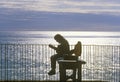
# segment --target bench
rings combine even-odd
[[[60,82],[64,82],[68,80],[70,77],[73,81],[74,82],[81,82],[82,81],[81,77],[82,79],[82,65],[86,63],[85,61],[81,60],[78,59],[79,56],[81,56],[82,48],[81,42],[78,42],[75,46],[74,50],[73,51],[72,49],[73,53],[70,54],[72,55],[67,55],[63,57],[65,58],[62,60],[58,60],[59,67],[60,77]],[[66,75],[66,70],[73,70],[73,73],[70,75]],[[73,54],[75,55],[73,56],[72,54]],[[79,77],[76,77],[77,76]]]

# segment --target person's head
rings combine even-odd
[[[61,43],[65,40],[63,36],[59,34],[56,34],[54,37],[54,38],[57,42]]]

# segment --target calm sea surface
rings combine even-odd
[[[78,41],[80,41],[84,44],[92,44],[103,45],[101,44],[110,45],[120,45],[120,32],[96,32],[92,31],[94,32],[90,31],[0,31],[0,43],[16,43],[21,44],[19,43],[26,44],[30,43],[35,44],[57,44],[55,40],[53,38],[55,34],[59,34],[58,33],[62,35],[68,40],[70,44],[74,44]]]
[[[50,56],[53,55],[54,51],[52,52],[46,45],[42,46],[34,45],[12,45],[15,44],[58,44],[54,39],[54,35],[58,34],[58,33],[62,35],[67,39],[71,46],[77,43],[77,41],[81,41],[84,46],[81,58],[87,62],[84,66],[83,73],[83,79],[90,79],[94,80],[96,79],[103,80],[107,80],[111,82],[120,82],[120,63],[119,65],[120,59],[120,32],[102,32],[82,31],[0,31],[0,80],[48,80],[52,79],[51,80],[59,79],[59,72],[54,76],[48,76],[48,74],[47,74],[50,69]],[[5,44],[9,44],[10,45],[5,45]]]

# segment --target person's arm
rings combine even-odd
[[[49,47],[55,50],[57,50],[57,47],[53,46],[54,45],[49,44]]]

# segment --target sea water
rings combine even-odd
[[[57,34],[60,34],[64,36],[68,41],[70,45],[74,45],[78,42],[76,41],[81,41],[83,45],[111,45],[108,47],[104,48],[105,50],[102,49],[102,47],[96,50],[95,52],[98,53],[98,52],[103,54],[102,56],[98,54],[99,55],[94,54],[97,56],[90,55],[92,56],[88,56],[88,58],[84,57],[82,59],[87,61],[86,69],[84,70],[83,79],[99,79],[106,79],[112,82],[119,82],[120,80],[119,74],[120,72],[119,62],[120,60],[120,47],[119,49],[120,43],[120,32],[106,32],[88,31],[0,31],[0,44],[8,44],[6,45],[13,44],[41,44],[45,45],[52,44],[59,44],[54,40],[54,36]],[[1,52],[0,57],[4,57],[3,58],[0,58],[1,59],[0,66],[1,70],[0,71],[1,72],[0,76],[0,80],[6,80],[4,79],[15,80],[28,80],[32,79],[37,80],[44,80],[52,78],[53,77],[49,77],[47,74],[48,70],[43,70],[47,67],[50,68],[50,61],[42,62],[39,58],[44,58],[45,61],[46,56],[42,56],[37,55],[38,59],[33,58],[31,58],[35,56],[29,55],[27,54],[30,53],[31,47],[27,47],[28,51],[26,55],[19,56],[21,52],[17,51],[17,52],[10,52],[12,54],[10,54],[5,58],[2,53],[3,53],[5,48],[4,48],[1,50],[0,51]],[[5,75],[6,73],[3,72],[7,71],[2,68],[4,68],[3,64],[5,64],[8,65],[7,68],[8,71],[11,70],[16,70],[12,68],[20,69],[19,68],[22,63],[23,67],[19,70],[15,71],[13,71],[7,73],[9,75]],[[89,53],[91,53],[91,51],[85,51],[84,54],[85,55]],[[112,50],[114,48],[110,46],[117,46],[116,49],[117,50]],[[26,71],[26,65],[24,67],[24,63],[25,64],[29,65],[27,67],[28,70]],[[98,69],[99,66],[103,66],[102,67],[102,71]],[[47,75],[40,75],[39,74],[39,73],[42,74],[42,72]],[[96,69],[98,71],[94,71],[91,67]],[[7,64],[6,63],[7,58],[8,58],[12,58],[7,61]],[[31,74],[34,74],[33,71],[34,73],[39,75],[34,75],[31,76]],[[42,55],[43,55],[42,50],[38,53],[42,53]],[[38,65],[34,63],[40,63],[39,66]],[[102,60],[102,62],[97,62],[100,60]],[[12,64],[13,66],[10,66],[9,63]],[[12,51],[12,47],[10,47],[11,51]],[[15,62],[19,60],[19,63],[17,62],[18,63]],[[107,66],[109,66],[109,69],[107,69]],[[15,51],[16,48],[13,47]],[[12,53],[15,55],[13,57]],[[90,61],[92,63],[89,63],[89,59]],[[56,78],[56,76],[52,76],[55,78]],[[42,68],[40,65],[43,65]],[[37,67],[38,68],[40,69],[38,71]],[[33,62],[32,64],[31,66],[31,62]],[[112,52],[112,54],[111,55],[111,50]],[[22,51],[23,54],[24,51]],[[38,46],[37,48],[39,49]],[[108,54],[105,53],[107,52]],[[14,54],[16,53],[17,55]],[[113,63],[115,64],[110,64]],[[97,66],[98,66],[98,67],[94,67]],[[0,47],[2,47],[1,45]],[[95,48],[97,48],[96,46]],[[23,50],[25,49],[21,49]],[[26,60],[27,58],[27,62]],[[40,59],[42,60],[44,59]],[[36,77],[38,76],[38,78]],[[94,50],[94,47],[93,48]],[[113,53],[114,52],[116,53]],[[37,62],[36,61],[37,59]],[[106,63],[103,63],[104,62]],[[48,66],[45,66],[46,65]],[[91,65],[93,66],[90,66]],[[112,66],[113,65],[115,66]],[[104,74],[106,75],[103,75]],[[112,75],[109,75],[110,74]],[[97,76],[98,75],[100,76]],[[22,77],[23,76],[25,77]],[[46,77],[47,76],[47,79]]]
[[[54,39],[54,35],[59,34],[63,35],[69,42],[70,44],[74,44],[78,41],[81,41],[83,45],[84,44],[93,44],[102,45],[100,44],[105,45],[103,44],[108,45],[120,45],[120,32],[104,32],[88,31],[0,31],[0,43],[19,43],[23,44],[21,43],[25,44],[29,43],[36,44],[56,44],[56,41]]]

